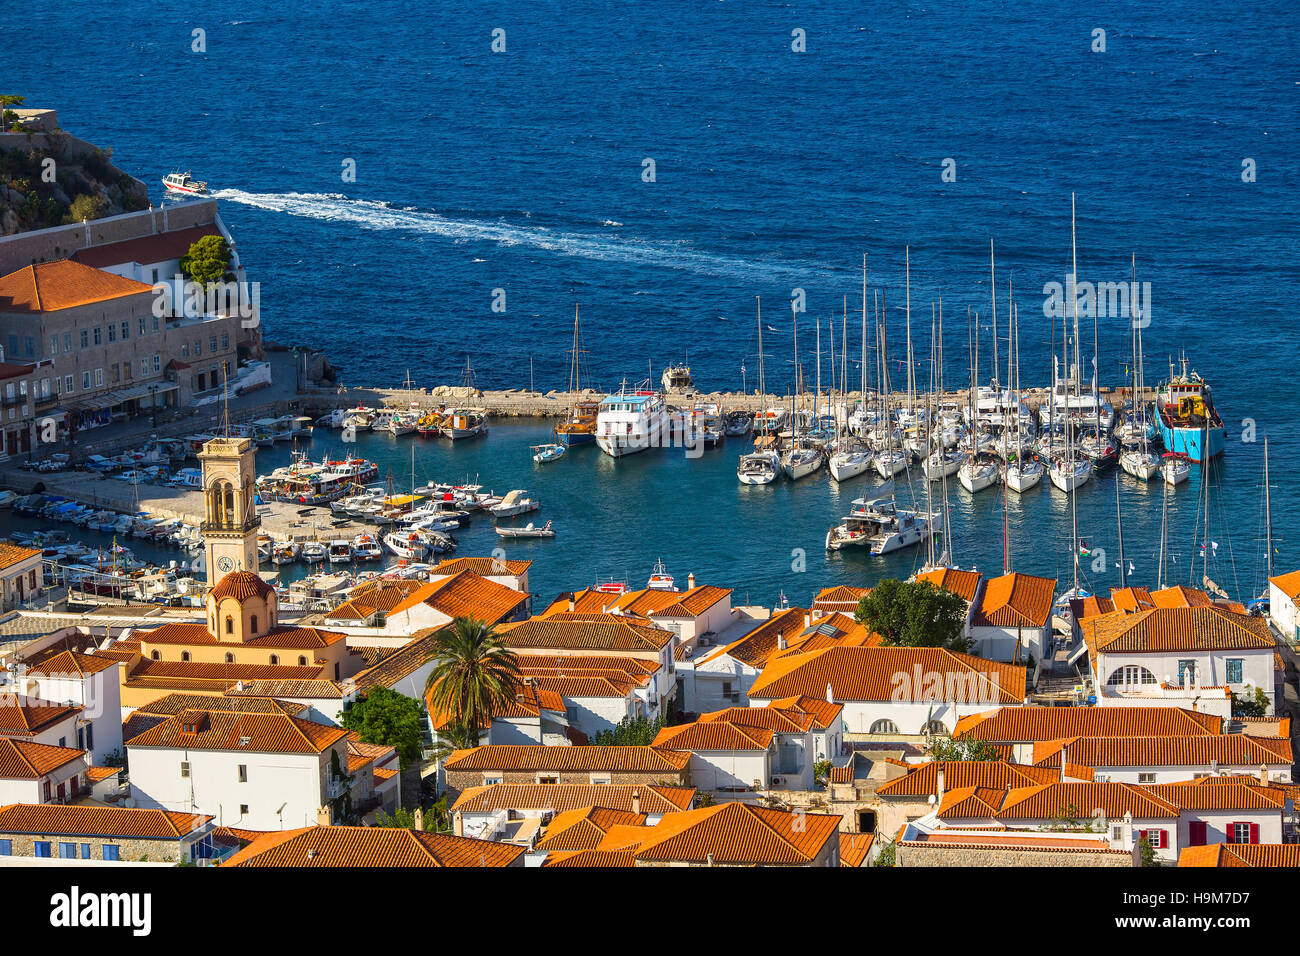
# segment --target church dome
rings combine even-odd
[[[254,597],[265,597],[273,592],[273,588],[257,574],[243,570],[228,573],[209,591],[209,597],[216,599],[232,598],[241,601]]]

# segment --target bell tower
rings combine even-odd
[[[256,446],[249,437],[217,437],[205,443],[198,457],[202,467],[202,483],[205,505],[205,514],[201,529],[205,541],[207,581],[215,585],[226,573],[241,570],[257,573],[258,563],[256,543],[260,523],[254,500]]]

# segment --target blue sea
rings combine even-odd
[[[179,166],[212,183],[251,277],[260,281],[267,339],[326,348],[348,384],[456,383],[468,357],[482,387],[565,387],[575,304],[581,303],[587,380],[607,389],[688,360],[702,389],[754,387],[758,361],[754,307],[761,296],[768,390],[789,388],[796,354],[789,301],[803,290],[797,354],[811,377],[817,328],[848,312],[849,357],[860,355],[861,262],[887,303],[891,376],[904,376],[904,256],[910,254],[913,333],[921,386],[929,382],[930,307],[943,296],[948,385],[969,381],[967,308],[979,313],[981,381],[991,373],[989,239],[997,250],[999,323],[1005,323],[1008,280],[1020,313],[1022,381],[1046,383],[1060,336],[1043,313],[1043,287],[1070,271],[1071,194],[1076,196],[1080,279],[1127,282],[1131,263],[1153,292],[1144,342],[1150,383],[1181,353],[1211,382],[1228,431],[1227,453],[1211,474],[1209,574],[1239,598],[1263,587],[1262,438],[1270,437],[1277,569],[1296,566],[1293,292],[1297,257],[1297,8],[1277,0],[1218,8],[1172,2],[1120,3],[1068,12],[1047,4],[800,3],[479,3],[463,9],[325,0],[303,10],[242,3],[193,4],[161,20],[147,4],[67,1],[41,9],[41,27],[0,37],[8,85],[32,106],[57,107],[64,128],[107,147],[161,199],[160,176]],[[817,587],[907,572],[922,557],[824,556],[821,539],[858,490],[819,478],[757,490],[734,481],[735,443],[694,462],[655,452],[617,463],[577,453],[542,476],[526,455],[545,427],[513,424],[466,450],[419,445],[421,479],[478,473],[487,485],[537,487],[562,535],[534,546],[534,586],[544,594],[617,575],[639,584],[658,556],[676,573],[737,587],[755,600],[807,600]],[[1162,494],[1110,474],[1079,494],[1081,536],[1109,553],[1101,571],[1082,565],[1088,586],[1118,584],[1114,482],[1121,484],[1125,550],[1138,582],[1154,584]],[[1070,577],[1070,523],[1065,497],[1044,486],[1008,508],[1012,563],[1021,570]],[[953,491],[953,555],[962,566],[1002,569],[1001,499]],[[1169,578],[1192,582],[1202,479],[1200,467],[1171,497]],[[1102,384],[1120,385],[1132,360],[1128,318],[1102,320],[1096,357]],[[375,453],[403,475],[410,455],[405,444]],[[1084,324],[1083,359],[1093,361],[1092,333]]]

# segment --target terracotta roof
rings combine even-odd
[[[67,650],[56,650],[52,653],[37,655],[28,660],[29,673],[36,675],[53,676],[82,676],[99,673],[120,664],[118,660],[98,654],[88,654]]]
[[[809,696],[824,695],[829,684],[836,700],[916,701],[945,700],[947,693],[970,702],[1021,704],[1025,695],[1026,669],[937,648],[873,647],[839,647],[789,656],[772,661],[758,676],[749,690],[749,698],[774,698],[800,694]],[[943,675],[943,687],[935,690],[931,675]],[[926,678],[913,681],[913,674]],[[901,685],[899,675],[908,678]]]
[[[88,779],[93,783],[98,783],[104,780],[120,775],[123,771],[123,767],[97,766],[91,766],[86,769],[85,773]]]
[[[123,723],[122,727],[123,741],[127,741],[166,720],[166,716],[145,714],[138,711],[131,714]]]
[[[215,225],[211,223],[168,232],[79,249],[69,257],[77,262],[98,269],[128,263],[152,264],[185,257],[193,243],[204,236],[221,234]],[[171,276],[159,277],[167,280]]]
[[[257,574],[250,571],[242,570],[228,573],[210,590],[208,596],[217,600],[232,598],[241,601],[253,597],[264,597],[273,592],[273,588]]]
[[[484,577],[495,576],[506,576],[517,577],[528,571],[533,562],[525,560],[510,560],[487,557],[459,557],[441,561],[430,572],[435,575],[454,575],[467,570]]]
[[[938,770],[944,770],[944,791],[948,792],[955,789],[1002,789],[1032,786],[1048,782],[1032,770],[1002,761],[930,761],[918,765],[902,776],[878,786],[876,792],[879,796],[924,798],[938,793]]]
[[[613,826],[617,825],[639,827],[645,826],[647,814],[596,806],[590,806],[561,812],[553,818],[534,848],[539,851],[572,851],[597,848]]]
[[[536,617],[520,622],[501,626],[498,630],[506,644],[517,651],[541,649],[563,649],[638,652],[659,651],[673,640],[674,632],[635,619],[607,614],[570,616],[566,613],[543,617]]]
[[[617,810],[631,811],[634,797],[639,798],[640,812],[657,815],[688,809],[694,799],[695,789],[657,785],[495,784],[464,789],[451,809],[469,813],[484,813],[499,810],[553,810],[559,812],[597,805]]]
[[[317,826],[263,834],[221,865],[239,867],[450,867],[509,866],[527,851],[527,847],[457,836],[406,829],[351,826]]]
[[[1050,623],[1057,580],[1015,572],[989,579],[985,586],[983,595],[972,618],[972,626],[1001,627],[1047,627]]]
[[[1070,737],[1179,736],[1223,733],[1223,718],[1175,707],[1107,706],[1103,707],[1027,707],[992,710],[960,718],[954,730],[954,737],[966,736],[995,743],[1011,743],[1053,740]]]
[[[1300,596],[1300,569],[1269,578],[1269,583],[1279,588],[1285,595],[1293,600]]]
[[[538,718],[543,710],[564,715],[567,711],[563,697],[551,690],[540,687],[535,683],[528,683],[517,688],[514,697],[503,706],[494,710],[490,716],[492,720],[505,719]],[[431,687],[424,697],[432,728],[436,731],[444,728],[453,721],[453,715],[433,708],[432,695],[435,688]]]
[[[652,743],[656,747],[666,747],[694,752],[705,751],[766,751],[771,745],[775,733],[769,728],[717,720],[709,722],[702,721],[660,729]]]
[[[137,638],[145,646],[154,645],[224,646],[295,650],[323,649],[346,639],[343,633],[307,627],[285,625],[273,627],[267,634],[244,641],[232,640],[223,641],[209,632],[205,624],[185,622],[169,622],[151,630],[137,632]]]
[[[84,760],[86,754],[84,750],[41,744],[23,740],[12,740],[8,738],[0,738],[0,779],[18,779],[35,780],[71,762]]]
[[[315,680],[324,670],[323,664],[305,666],[287,665],[233,664],[153,660],[144,658],[131,671],[127,680],[128,685],[172,688],[178,690],[198,686],[221,691],[232,689],[239,680],[245,683],[262,680]],[[254,696],[282,696],[264,690]]]
[[[1108,598],[1097,595],[1091,595],[1085,598],[1072,598],[1069,603],[1072,615],[1076,621],[1082,621],[1090,617],[1115,611],[1115,603]]]
[[[231,697],[178,693],[171,693],[138,708],[134,714],[168,717],[193,709],[247,713],[286,714],[297,717],[307,709],[307,705],[269,697],[245,696]]]
[[[839,832],[839,845],[840,867],[861,867],[867,858],[874,843],[875,834]]]
[[[699,723],[728,723],[744,727],[769,729],[776,733],[796,733],[801,734],[812,729],[815,723],[814,715],[805,710],[792,708],[787,709],[770,704],[762,707],[732,707],[700,715]]]
[[[542,867],[608,868],[628,868],[636,865],[634,852],[630,850],[582,850],[567,852],[553,852],[547,856]]]
[[[439,644],[437,628],[420,632],[407,643],[355,677],[354,684],[357,689],[364,692],[378,686],[394,689],[400,682],[415,673],[427,663]],[[417,696],[424,688],[411,686],[407,696]]]
[[[777,647],[779,638],[784,638],[788,641],[791,636],[802,632],[807,625],[808,610],[798,608],[789,608],[773,612],[771,617],[737,640],[702,659],[700,663],[704,663],[724,655],[728,655],[755,668],[762,668]]]
[[[1011,847],[1024,852],[1049,852],[1057,854],[1064,852],[1091,854],[1110,854],[1118,856],[1131,857],[1130,851],[1111,848],[1104,835],[1099,835],[1093,840],[1082,840],[1032,833],[1017,835],[998,835],[979,833],[963,833],[957,830],[940,833],[920,833],[914,839],[898,842],[903,846],[917,846],[936,844],[964,849],[998,851]]]
[[[1291,868],[1300,866],[1300,844],[1236,844],[1220,843],[1202,846],[1184,848],[1179,855],[1178,867],[1252,867]]]
[[[1243,734],[1203,735],[1192,736],[1124,737],[1088,737],[1039,743],[1034,748],[1034,763],[1060,767],[1062,749],[1070,762],[1090,768],[1125,767],[1208,767],[1213,761],[1222,766],[1291,765],[1294,758],[1290,739],[1251,737]]]
[[[86,805],[46,805],[14,804],[0,808],[0,833],[13,833],[49,835],[125,837],[141,839],[172,840],[178,839],[206,825],[213,818],[204,815],[149,809],[135,809]]]
[[[767,658],[768,663],[785,656],[809,652],[835,646],[881,646],[884,638],[870,630],[850,616],[839,612],[833,612],[817,618],[798,635],[788,638],[786,648],[772,651]]]
[[[1093,654],[1184,652],[1188,651],[1273,649],[1276,645],[1265,619],[1236,613],[1213,606],[1186,608],[1152,608],[1132,613],[1116,612],[1092,617],[1080,625],[1084,638]]]
[[[807,713],[812,719],[812,727],[816,730],[825,730],[837,725],[844,707],[842,703],[828,702],[824,697],[820,698],[804,695],[795,695],[770,701],[768,707],[788,712],[793,711]]]
[[[981,573],[974,570],[963,570],[958,568],[942,567],[919,573],[914,577],[918,581],[925,581],[933,585],[958,595],[969,604],[974,602],[979,590],[982,579]]]
[[[429,582],[409,594],[392,608],[390,613],[397,614],[422,604],[429,606],[452,618],[467,616],[493,624],[508,618],[521,604],[527,603],[529,595],[467,570],[445,578]]]
[[[1110,596],[1114,609],[1127,612],[1150,608],[1155,606],[1149,589],[1136,587],[1111,588]]]
[[[870,593],[871,588],[840,585],[824,588],[818,592],[813,601],[810,609],[815,612],[840,612],[851,614],[855,611],[862,597]]]
[[[243,690],[233,687],[227,687],[224,692],[226,696],[233,697],[249,696],[254,697],[286,697],[306,699],[340,699],[345,696],[343,687],[337,682],[321,679],[279,678],[255,679],[243,679]],[[295,671],[311,669],[288,668]]]
[[[382,578],[366,582],[348,592],[348,600],[332,609],[325,615],[325,619],[366,619],[379,610],[389,612],[413,593],[425,586],[422,582],[405,579],[390,579]]]
[[[1000,821],[1046,820],[1064,818],[1090,821],[1094,810],[1101,809],[1110,820],[1131,812],[1135,819],[1178,818],[1179,807],[1160,796],[1155,787],[1143,787],[1126,783],[1059,782],[1050,784],[1008,789],[973,787],[948,789],[937,811],[939,816],[946,819],[991,817]]]
[[[759,807],[737,802],[728,802],[716,806],[666,815],[656,826],[648,828],[634,855],[638,861],[706,863],[710,855],[716,864],[751,865],[803,865],[813,861],[829,840],[836,838],[842,818],[839,814],[796,813]]]
[[[0,736],[34,736],[50,726],[82,712],[82,707],[51,702],[29,697],[16,699],[11,695],[0,695]]]
[[[31,265],[0,278],[0,312],[15,313],[45,313],[135,295],[152,293],[151,286],[68,260],[59,260]]]
[[[347,731],[341,728],[278,714],[246,714],[206,711],[187,711],[170,718],[125,743],[130,747],[153,747],[270,753],[321,753],[346,736]],[[197,733],[188,733],[182,729],[192,714],[207,715],[206,722]]]
[[[1150,592],[1151,600],[1156,607],[1163,608],[1184,608],[1209,606],[1213,603],[1207,594],[1203,591],[1180,585],[1176,585],[1165,589]]]
[[[240,848],[245,846],[269,831],[261,831],[225,826],[219,826],[213,828],[212,835],[213,840]]]
[[[41,550],[24,547],[4,541],[0,543],[0,570],[4,570],[20,562],[41,557],[43,553]]]
[[[456,751],[445,760],[444,767],[447,771],[511,770],[566,771],[600,771],[677,774],[686,769],[690,759],[690,753],[640,746],[572,746],[492,745]]]
[[[1247,810],[1282,810],[1289,796],[1286,788],[1260,786],[1257,779],[1249,777],[1218,777],[1213,784],[1205,785],[1200,780],[1151,786],[1144,788],[1160,798],[1181,809],[1194,811]]]

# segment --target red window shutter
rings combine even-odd
[[[1250,826],[1250,844],[1259,844],[1259,825],[1253,822]]]
[[[1207,842],[1207,823],[1200,821],[1194,821],[1189,824],[1189,845],[1194,846],[1204,846]]]
[[[1228,824],[1228,838],[1226,842],[1231,843],[1238,843],[1237,837],[1238,827],[1245,824],[1235,822]]]
[[[1144,829],[1135,830],[1135,842],[1139,842],[1147,837],[1147,831]]]

